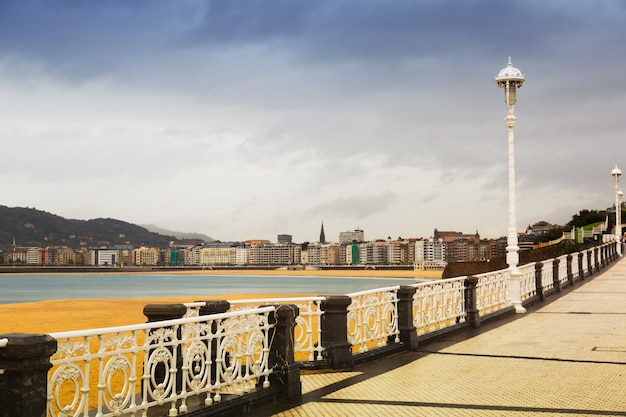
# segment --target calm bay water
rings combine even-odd
[[[190,275],[172,274],[66,274],[0,274],[0,304],[69,299],[177,297],[189,297],[190,301],[202,299],[203,296],[242,294],[283,294],[287,296],[294,294],[327,295],[342,294],[395,285],[408,285],[422,281],[413,279],[344,277],[291,276]]]

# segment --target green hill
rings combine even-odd
[[[54,246],[66,246],[71,248],[109,246],[113,245],[154,246],[164,248],[168,246],[170,242],[177,239],[173,236],[167,236],[151,232],[144,228],[133,224],[118,220],[101,218],[88,220],[79,220],[67,219],[47,212],[29,208],[12,207],[0,206],[0,248],[10,247],[14,241],[19,246],[35,246],[39,247]]]

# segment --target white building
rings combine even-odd
[[[96,248],[91,251],[91,265],[98,266],[117,266],[117,250],[108,248]]]
[[[347,244],[355,242],[359,243],[365,241],[364,236],[364,231],[357,229],[353,231],[340,232],[339,237],[339,244]]]
[[[238,265],[245,265],[249,263],[249,247],[246,247],[242,246],[240,247],[236,247],[235,250],[235,264]]]
[[[443,239],[435,239],[431,238],[426,240],[420,240],[415,242],[415,269],[419,270],[434,269],[443,269],[447,265],[445,244]]]

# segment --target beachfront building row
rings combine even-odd
[[[197,245],[189,245],[173,246],[164,250],[158,248],[121,246],[94,248],[76,251],[67,247],[14,247],[3,255],[3,265],[78,265],[101,266],[147,266],[162,265],[185,266],[293,266],[414,265],[416,258],[423,259],[425,254],[420,253],[416,255],[416,248],[423,251],[422,246],[416,244],[420,239],[380,240],[370,242],[336,243],[272,243],[268,241],[232,242],[214,242]]]
[[[4,265],[22,264],[27,265],[78,265],[101,266],[154,266],[158,265],[187,266],[246,266],[285,267],[298,266],[309,267],[379,265],[399,265],[412,266],[416,269],[443,269],[448,262],[482,261],[505,255],[506,238],[495,240],[480,239],[478,233],[467,235],[458,232],[440,231],[436,229],[431,239],[382,239],[364,242],[362,230],[346,232],[340,236],[342,243],[291,243],[291,235],[281,235],[280,243],[272,243],[267,240],[253,240],[242,242],[174,243],[168,248],[141,247],[135,248],[130,245],[75,250],[65,247],[21,247],[15,246],[1,257]]]

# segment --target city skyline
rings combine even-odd
[[[617,0],[545,1],[322,1],[308,3],[273,0],[250,2],[237,0],[176,2],[44,2],[25,0],[0,3],[0,138],[6,158],[0,166],[1,204],[12,207],[35,207],[73,220],[109,217],[137,224],[152,224],[174,231],[203,233],[219,240],[274,239],[277,234],[291,234],[295,241],[317,241],[323,221],[327,237],[358,228],[370,238],[430,237],[434,228],[472,233],[495,239],[507,232],[507,162],[505,108],[502,92],[493,79],[509,58],[527,76],[516,106],[517,227],[520,231],[540,220],[562,225],[582,208],[603,210],[614,202],[612,167],[626,168],[621,113],[626,106],[626,88],[619,83],[626,59],[621,49],[626,38],[626,3]]]

